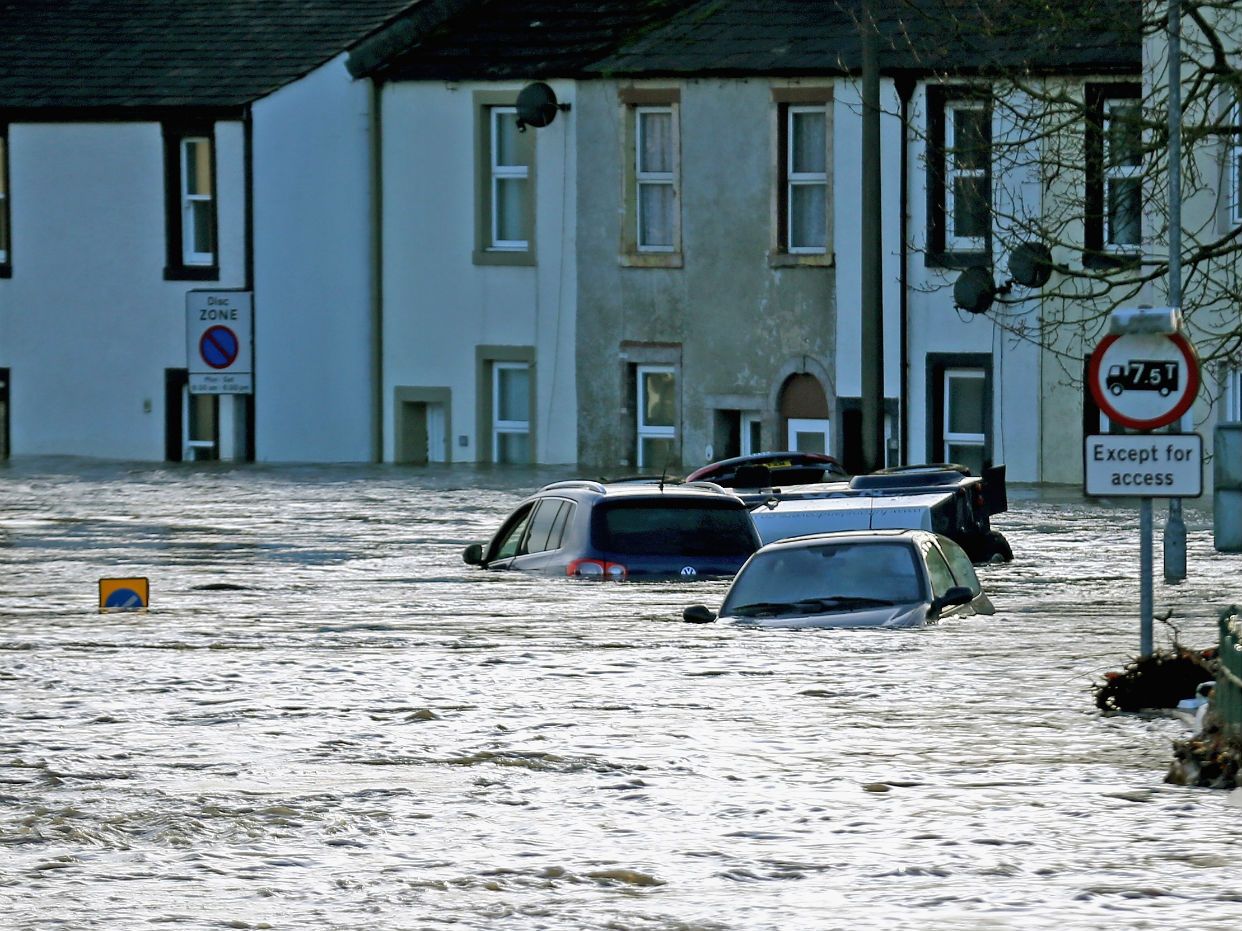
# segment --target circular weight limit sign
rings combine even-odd
[[[1179,419],[1193,404],[1199,388],[1198,360],[1189,342],[1182,334],[1113,334],[1105,337],[1093,352],[1088,371],[1088,383],[1097,405],[1111,419],[1131,429],[1149,430],[1169,425]]]
[[[237,359],[240,343],[236,334],[228,327],[221,325],[213,325],[204,332],[199,341],[200,356],[206,364],[216,369],[225,369],[232,365]]]

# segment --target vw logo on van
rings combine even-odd
[[[692,566],[684,566],[680,571],[680,575],[688,577],[692,577],[697,575],[696,569]]]

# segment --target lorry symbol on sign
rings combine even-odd
[[[1106,379],[1106,388],[1113,396],[1119,396],[1124,390],[1139,391],[1157,391],[1161,397],[1167,397],[1172,391],[1179,390],[1179,361],[1140,359],[1110,366]]]

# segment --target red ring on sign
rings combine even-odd
[[[1105,352],[1122,334],[1109,334],[1102,339],[1091,355],[1087,375],[1090,391],[1098,407],[1112,420],[1132,429],[1147,430],[1169,425],[1177,420],[1191,408],[1197,396],[1200,385],[1199,366],[1195,350],[1182,333],[1163,334],[1178,347],[1187,365],[1188,372],[1184,396],[1170,412],[1150,420],[1138,420],[1116,411],[1112,406],[1111,401],[1099,383],[1099,372]]]

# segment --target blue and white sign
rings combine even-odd
[[[253,394],[252,347],[252,293],[247,291],[189,291],[187,295],[187,366],[189,378],[189,389],[192,394]]]

